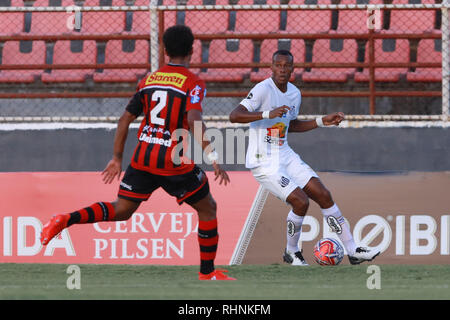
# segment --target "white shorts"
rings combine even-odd
[[[300,158],[300,156],[291,149],[290,150],[282,153],[282,162],[274,168],[271,165],[266,167],[262,166],[251,169],[253,175],[258,182],[275,196],[285,202],[287,197],[299,186],[302,190],[312,177],[318,178],[318,176],[314,170]]]

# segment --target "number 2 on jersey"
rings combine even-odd
[[[152,95],[151,101],[159,101],[155,106],[150,112],[150,120],[152,124],[160,125],[164,125],[165,121],[165,119],[158,116],[162,109],[166,106],[167,102],[167,91],[156,90]]]

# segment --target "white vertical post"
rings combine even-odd
[[[268,194],[267,190],[260,185],[258,190],[242,231],[239,239],[236,246],[229,263],[231,265],[241,265],[253,234],[267,198]]]
[[[149,15],[150,13],[150,44],[149,48],[150,52],[150,56],[151,72],[155,72],[159,67],[159,22],[157,6],[158,4],[158,0],[150,0]]]
[[[449,80],[450,73],[449,66],[450,60],[449,53],[449,17],[448,12],[449,0],[444,0],[442,4],[442,21],[441,25],[442,35],[442,121],[449,121],[450,99],[449,101],[450,79]]]

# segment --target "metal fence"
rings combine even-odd
[[[206,115],[211,119],[224,119],[253,85],[271,75],[270,66],[272,53],[278,49],[288,49],[294,54],[295,68],[291,81],[301,88],[304,99],[303,114],[320,114],[335,109],[354,115],[354,119],[402,119],[402,115],[422,115],[416,119],[448,120],[448,85],[449,49],[448,2],[438,3],[431,0],[377,0],[373,1],[355,0],[166,0],[162,1],[126,0],[0,0],[0,121],[79,121],[114,120],[121,114],[139,79],[167,61],[161,43],[163,29],[175,24],[184,24],[191,27],[196,37],[191,65],[192,70],[207,82],[208,92],[204,107]]]

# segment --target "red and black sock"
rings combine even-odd
[[[200,272],[204,274],[208,274],[214,271],[214,262],[216,255],[219,236],[217,230],[217,219],[207,221],[199,221],[198,232],[198,240],[200,248]]]
[[[70,216],[67,226],[68,227],[73,224],[78,224],[93,223],[103,221],[110,221],[114,220],[115,212],[114,206],[109,202],[99,202],[80,210],[74,212],[69,214]]]

